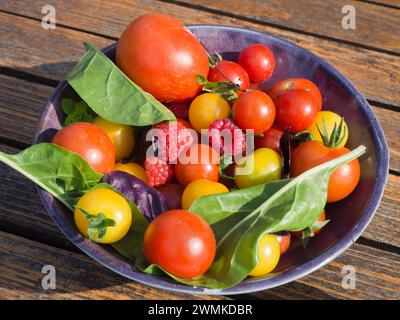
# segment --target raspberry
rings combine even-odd
[[[245,136],[242,130],[232,121],[228,119],[218,119],[211,124],[209,128],[209,139],[210,145],[219,150],[221,155],[226,154],[231,154],[235,155],[243,153],[246,147]],[[230,138],[225,142],[224,134],[230,134]]]
[[[146,159],[145,162],[146,175],[148,180],[148,185],[151,187],[159,186],[171,181],[173,177],[173,165],[165,163],[161,158],[152,156]]]
[[[182,103],[173,103],[167,104],[167,106],[174,114],[177,118],[188,119],[188,116],[190,103],[186,102]]]
[[[193,142],[193,138],[192,134],[190,130],[180,123],[175,121],[176,122],[166,122],[156,125],[152,128],[157,129],[162,131],[162,137],[159,132],[154,132],[155,139],[158,150],[158,156],[162,158],[166,163],[175,163],[177,158],[184,148],[191,145]]]

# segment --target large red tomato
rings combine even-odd
[[[162,14],[147,14],[135,20],[125,29],[118,42],[116,50],[116,62],[119,68],[133,81],[146,91],[162,102],[182,102],[190,99],[200,92],[201,86],[197,83],[196,76],[200,75],[207,77],[209,69],[208,59],[205,50],[197,39],[189,32],[183,26],[179,21],[172,17]]]
[[[200,217],[188,211],[182,210],[171,210],[160,215],[150,223],[145,232],[144,239],[144,254],[149,263],[157,264],[165,270],[176,276],[184,278],[192,278],[201,275],[206,272],[211,265],[215,255],[216,249],[216,243],[214,233],[208,224]]]
[[[339,157],[350,152],[350,150],[344,147],[339,147],[333,149],[325,146],[319,142],[315,141],[308,141],[303,143],[292,152],[291,167],[291,176],[295,177],[316,166]],[[342,165],[333,171],[330,177],[328,187],[327,202],[335,202],[343,199],[353,192],[359,182],[360,176],[360,165],[358,160],[356,159]]]
[[[245,90],[249,88],[250,84],[249,76],[246,71],[239,64],[232,61],[222,60],[212,69],[211,68],[208,78],[209,81],[216,82],[232,82],[240,87],[241,90]]]
[[[80,155],[98,172],[103,174],[113,171],[115,164],[115,151],[113,143],[106,133],[99,127],[90,123],[81,122],[77,123],[74,123],[61,129],[53,138],[52,143],[56,144]]]

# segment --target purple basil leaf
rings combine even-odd
[[[285,129],[280,139],[279,144],[283,160],[283,166],[281,176],[282,179],[288,179],[290,174],[291,151],[291,137],[289,128],[288,128],[286,129]]]
[[[116,190],[125,196],[129,200],[136,204],[148,221],[151,221],[160,214],[167,211],[167,203],[165,198],[158,190],[149,187],[140,179],[128,173],[120,171],[114,171],[104,176],[103,182],[109,184]]]

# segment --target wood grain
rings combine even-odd
[[[0,227],[10,232],[14,230],[20,234],[52,244],[66,248],[71,249],[72,246],[58,230],[46,212],[40,200],[34,183],[28,180],[14,170],[0,163],[0,175],[1,179],[0,188]],[[394,246],[400,247],[400,220],[398,214],[400,211],[400,177],[393,175],[389,175],[388,183],[381,203],[376,213],[374,218],[363,235],[367,239],[381,242]],[[0,150],[4,150],[9,153],[14,153],[18,150],[0,144]]]
[[[316,37],[297,33],[269,26],[259,24],[175,5],[152,0],[146,0],[107,2],[96,0],[91,1],[91,10],[81,10],[80,0],[54,1],[59,13],[57,20],[59,24],[56,30],[42,30],[39,21],[25,19],[1,13],[2,25],[6,36],[0,39],[0,65],[5,65],[36,74],[58,80],[62,79],[73,64],[81,55],[83,51],[81,41],[88,40],[101,47],[112,42],[95,36],[63,28],[62,25],[85,30],[89,32],[117,38],[128,24],[135,18],[148,12],[160,12],[170,14],[186,24],[195,24],[202,23],[232,25],[245,27],[269,33],[286,39],[302,46],[325,59],[350,79],[361,92],[368,98],[375,101],[400,107],[400,98],[397,85],[400,80],[400,57]],[[47,1],[41,0],[31,3],[26,0],[18,1],[4,0],[3,9],[41,20],[40,9]],[[14,41],[18,37],[19,45],[15,48]],[[13,50],[9,51],[12,46]]]
[[[362,45],[366,45],[395,52],[400,52],[400,29],[398,21],[400,21],[400,13],[398,10],[381,6],[373,6],[370,4],[356,1],[342,0],[315,0],[311,1],[305,0],[299,0],[295,1],[287,0],[271,0],[267,1],[247,0],[237,0],[229,1],[229,8],[226,7],[226,3],[222,1],[204,0],[178,0],[191,6],[195,5],[210,9],[217,10],[222,13],[226,12],[257,21],[261,23],[266,23],[285,27],[300,32],[305,32],[327,37],[356,43]],[[354,6],[356,13],[356,28],[351,30],[343,29],[341,23],[343,17],[342,8],[346,5]]]
[[[340,256],[328,265],[297,281],[273,289],[252,294],[254,297],[265,299],[273,298],[280,299],[385,299],[393,299],[395,300],[400,298],[400,255],[391,253],[355,243]],[[344,266],[351,266],[355,268],[356,274],[356,285],[355,289],[344,289],[342,286],[343,276],[342,271]]]
[[[113,299],[174,299],[229,299],[225,297],[202,296],[169,292],[152,288],[126,279],[107,269],[85,255],[60,249],[4,232],[0,232],[0,253],[1,257],[0,268],[0,298],[13,300],[18,299],[46,300],[51,299],[92,299],[96,300]],[[40,284],[44,275],[41,271],[44,265],[53,265],[56,270],[56,290],[44,290]]]
[[[27,81],[3,75],[0,74],[0,138],[10,140],[27,144],[31,143],[36,129],[36,125],[42,109],[46,103],[48,97],[53,89],[48,86]],[[400,138],[400,128],[398,124],[400,121],[400,112],[396,112],[371,105],[378,118],[385,132],[391,154],[390,165],[392,170],[400,171]]]
[[[385,5],[394,8],[400,9],[400,0],[360,0],[370,3],[380,5]]]

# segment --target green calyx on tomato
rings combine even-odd
[[[324,145],[331,148],[336,148],[341,145],[345,138],[347,133],[347,128],[344,124],[344,119],[342,116],[340,122],[338,126],[336,121],[334,124],[334,127],[330,135],[329,135],[325,119],[323,116],[322,121],[322,131],[320,128],[317,123],[316,126],[318,131],[320,135]]]
[[[232,180],[236,179],[235,178],[224,173],[224,170],[234,163],[231,154],[225,154],[220,157],[219,171],[220,177]]]
[[[303,248],[306,248],[308,244],[310,238],[314,236],[317,232],[318,231],[322,229],[330,220],[325,220],[321,221],[317,220],[312,225],[303,230],[302,229],[301,236],[302,244]]]
[[[217,81],[217,82],[208,81],[205,77],[201,75],[197,75],[196,78],[198,83],[202,86],[202,90],[206,92],[209,92],[214,93],[219,95],[226,100],[229,101],[235,100],[238,96],[236,92],[240,91],[240,86],[230,81],[225,82],[221,82]]]
[[[115,220],[108,218],[107,218],[105,214],[101,212],[96,215],[93,215],[84,209],[76,206],[75,208],[79,209],[83,214],[87,220],[88,224],[87,235],[89,239],[94,241],[98,241],[103,239],[106,233],[108,227],[112,227],[116,225]]]

